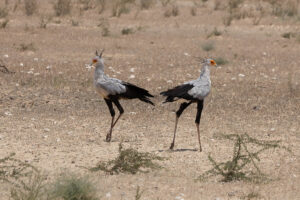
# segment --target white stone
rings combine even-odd
[[[135,74],[134,76],[133,74],[129,76],[130,79],[134,79],[135,78]]]

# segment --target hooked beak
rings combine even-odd
[[[92,63],[90,65],[92,66],[97,63],[97,60],[95,59],[93,59]]]

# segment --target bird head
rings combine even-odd
[[[103,49],[100,54],[99,56],[97,49],[95,55],[96,55],[93,59],[91,65],[103,64],[103,60],[102,56],[104,49]]]
[[[204,58],[203,63],[208,65],[209,66],[213,66],[217,67],[217,66],[216,62],[212,59],[205,59]]]

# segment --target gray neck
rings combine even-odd
[[[201,70],[201,72],[200,77],[205,76],[209,77],[210,75],[210,69],[208,65],[206,64],[204,64]]]
[[[98,77],[104,74],[104,64],[99,62],[100,63],[96,63],[98,64],[95,66],[95,77]]]

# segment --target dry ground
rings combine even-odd
[[[258,26],[254,26],[249,19],[235,21],[228,28],[223,25],[222,18],[226,11],[215,11],[209,6],[199,7],[197,16],[190,16],[189,3],[183,2],[178,16],[165,18],[163,9],[159,7],[141,11],[137,14],[133,11],[118,18],[109,16],[109,11],[100,16],[95,10],[88,10],[80,16],[75,11],[69,16],[53,19],[45,29],[39,28],[40,15],[27,17],[20,11],[10,14],[10,21],[7,28],[0,30],[0,58],[14,74],[0,73],[0,158],[14,151],[17,157],[38,167],[52,179],[64,170],[82,173],[89,173],[80,166],[91,167],[101,160],[109,160],[117,155],[120,142],[144,152],[152,152],[170,159],[160,162],[164,169],[146,174],[128,175],[107,175],[101,172],[91,174],[98,182],[99,193],[106,199],[105,194],[111,193],[110,199],[133,199],[138,185],[144,192],[141,199],[241,199],[251,193],[258,193],[260,199],[300,199],[300,140],[299,136],[300,106],[300,43],[293,39],[286,39],[280,35],[286,32],[299,32],[299,22],[292,19],[284,20],[270,16],[264,17]],[[212,167],[207,157],[209,153],[219,161],[229,158],[232,154],[232,143],[215,138],[221,134],[239,134],[246,133],[258,139],[279,140],[292,150],[292,154],[282,150],[271,150],[263,154],[260,168],[275,180],[265,184],[242,182],[223,183],[214,178],[204,182],[194,182],[195,178]],[[196,114],[195,105],[191,106],[182,116],[179,123],[178,135],[175,147],[178,151],[168,151],[172,136],[175,117],[174,112],[178,107],[179,103],[161,105],[163,98],[159,96],[159,92],[183,82],[197,77],[201,66],[194,57],[203,57],[222,57],[229,61],[226,65],[211,70],[212,92],[205,102],[201,125],[203,152],[194,151],[198,148],[194,118]],[[103,141],[109,128],[110,116],[104,101],[95,93],[92,82],[93,71],[86,68],[85,64],[90,63],[96,49],[103,49],[107,74],[144,87],[154,94],[155,108],[138,101],[121,101],[126,113],[115,128],[111,144]],[[106,37],[101,36],[102,30],[98,25],[102,17],[108,17],[110,34]],[[9,194],[8,185],[0,182],[0,199],[8,199]],[[214,41],[215,49],[207,53],[200,46],[207,41]],[[207,35],[216,27],[222,31],[222,35],[207,39]],[[51,5],[46,3],[40,6],[40,13],[51,13]],[[120,31],[125,27],[132,27],[137,32],[123,36]],[[33,43],[34,49],[20,51],[20,45]],[[71,26],[71,19],[78,21],[80,26]]]

